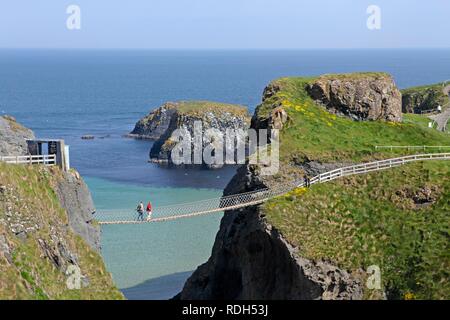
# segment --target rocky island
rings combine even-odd
[[[123,299],[122,295],[113,283],[111,276],[107,271],[100,255],[100,228],[95,222],[93,214],[95,210],[91,195],[86,184],[75,169],[65,173],[57,167],[46,167],[38,165],[13,165],[0,162],[0,271],[0,299]],[[24,155],[28,153],[25,139],[34,138],[33,132],[17,123],[12,117],[0,117],[0,155]]]
[[[448,239],[446,232],[436,232],[448,226],[450,187],[450,169],[447,163],[440,161],[430,163],[415,163],[387,171],[343,178],[327,184],[314,185],[310,189],[300,188],[258,206],[225,212],[209,260],[198,268],[188,280],[177,299],[407,299],[415,298],[434,299],[448,299],[447,247]],[[241,167],[224,191],[224,195],[246,192],[300,179],[305,175],[312,176],[344,165],[398,156],[406,151],[374,150],[375,145],[414,145],[427,144],[450,145],[450,136],[415,124],[402,122],[401,107],[401,96],[391,77],[383,73],[358,73],[341,75],[330,75],[314,78],[283,78],[272,82],[264,91],[262,104],[257,107],[252,120],[252,129],[267,128],[273,122],[274,110],[285,112],[288,120],[282,123],[280,154],[280,172],[273,176],[261,176],[258,166],[249,164]],[[373,268],[379,268],[381,275],[381,287],[367,285]]]
[[[142,119],[138,121],[134,129],[129,135],[131,137],[141,139],[155,140],[155,142],[150,152],[150,161],[161,164],[169,165],[173,165],[171,158],[171,153],[176,143],[172,137],[173,132],[177,129],[184,129],[188,131],[192,137],[196,134],[201,134],[210,129],[216,129],[225,135],[226,129],[240,129],[244,130],[248,128],[250,124],[250,118],[246,108],[238,105],[206,101],[181,101],[179,102],[169,102],[158,108]],[[202,125],[202,132],[195,132],[194,122],[200,121]],[[213,166],[207,165],[208,168],[216,168],[222,166],[219,164]],[[207,141],[203,141],[204,146]]]

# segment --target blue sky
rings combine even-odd
[[[418,48],[450,47],[449,33],[450,29],[450,0],[444,0],[228,0],[70,0],[0,0],[0,47],[5,48],[137,48],[234,49],[238,48],[247,49],[264,48],[268,49],[301,48]],[[76,3],[81,9],[81,30],[68,30],[66,26],[66,7]],[[369,30],[366,26],[368,15],[365,10],[372,4],[381,7],[381,30]]]

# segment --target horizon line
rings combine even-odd
[[[318,50],[449,50],[450,46],[446,47],[327,47],[293,48],[217,48],[148,48],[138,47],[134,48],[106,47],[97,48],[93,47],[0,47],[0,50],[124,50],[122,51],[130,50],[139,51],[137,50],[146,51],[217,51],[285,51]]]

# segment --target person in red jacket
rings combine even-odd
[[[146,211],[147,213],[147,220],[151,220],[152,214],[152,206],[150,200],[147,205]]]

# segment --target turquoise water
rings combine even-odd
[[[108,225],[102,226],[102,254],[108,269],[112,274],[115,282],[121,290],[139,285],[147,280],[177,273],[191,271],[208,259],[222,214],[220,213],[168,222],[137,225]],[[85,178],[87,183],[93,192],[94,201],[99,215],[117,212],[133,214],[133,209],[139,201],[148,201],[150,198],[154,206],[173,204],[217,197],[221,195],[222,189],[165,188],[149,187],[118,183],[96,178]],[[160,290],[164,292],[164,286],[160,284]],[[166,292],[170,296],[177,292]],[[182,281],[179,285],[181,290]]]

